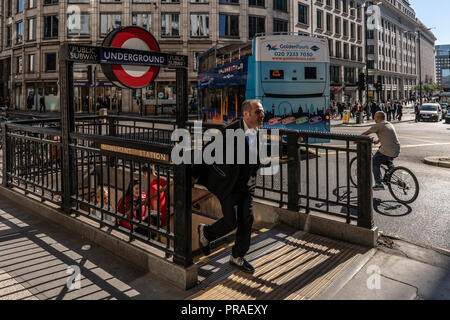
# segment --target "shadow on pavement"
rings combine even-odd
[[[375,211],[379,214],[386,216],[393,217],[402,217],[408,215],[412,212],[412,208],[406,204],[402,204],[393,200],[385,201],[387,200],[382,200],[377,198],[373,198],[373,207]]]

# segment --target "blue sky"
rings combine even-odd
[[[435,27],[437,28],[432,30],[432,31],[437,39],[436,41],[436,45],[443,44],[450,44],[450,0],[410,0],[411,6],[415,11],[417,19],[418,18],[428,27]]]

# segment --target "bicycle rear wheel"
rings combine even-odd
[[[414,174],[408,169],[404,167],[395,167],[389,174],[389,179],[388,184],[391,195],[399,202],[403,204],[409,204],[413,202],[417,199],[419,192],[419,186],[418,181]]]
[[[357,185],[357,159],[355,156],[350,162],[349,169],[350,167],[350,180],[352,184],[356,187]]]

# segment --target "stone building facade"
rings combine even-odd
[[[95,1],[85,0],[0,0],[1,45],[0,50],[0,67],[2,77],[0,89],[0,96],[9,96],[18,109],[26,109],[31,103],[31,109],[37,110],[40,97],[45,97],[47,111],[59,111],[58,102],[59,93],[58,84],[58,54],[60,46],[63,42],[71,42],[89,45],[101,45],[107,33],[119,26],[137,25],[148,29],[159,42],[161,51],[187,55],[189,59],[189,77],[190,97],[195,95],[197,81],[197,55],[216,45],[220,46],[238,42],[247,42],[258,32],[288,31],[289,13],[288,0],[243,1],[233,0],[125,0],[118,1],[108,0]],[[141,96],[145,105],[160,104],[170,106],[175,105],[175,72],[168,70],[162,70],[154,83],[145,88],[137,90],[121,89],[114,87],[102,73],[100,67],[95,68],[96,88],[87,85],[87,65],[74,65],[76,111],[95,111],[97,102],[112,111],[137,112],[136,97]],[[67,29],[68,13],[72,12],[71,6],[77,6],[81,15],[81,29]]]
[[[357,85],[359,74],[365,71],[364,23],[364,15],[363,0],[300,0],[296,1],[292,1],[291,11],[292,23],[292,30],[296,32],[303,32],[328,38],[330,54],[330,62],[331,96],[335,101],[342,102],[347,102],[365,101],[364,95],[360,98]]]
[[[421,30],[422,23],[415,17],[415,13],[407,0],[383,0],[380,6],[381,16],[381,25],[379,29],[368,33],[367,37],[368,51],[369,84],[369,96],[373,97],[377,100],[400,99],[407,99],[416,95],[414,88],[419,81],[418,31],[424,34],[425,30]],[[424,38],[427,44],[422,45],[422,52],[428,51],[428,43],[434,42],[435,38],[428,29]],[[382,91],[377,93],[374,84],[378,82],[382,82]],[[428,61],[420,60],[423,69],[429,70]],[[422,53],[421,58],[426,55]]]

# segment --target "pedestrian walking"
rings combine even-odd
[[[256,177],[257,171],[260,166],[258,154],[258,129],[262,124],[264,117],[264,110],[262,104],[257,100],[246,100],[242,106],[243,118],[230,124],[226,129],[237,130],[242,129],[245,133],[245,164],[231,164],[194,165],[193,170],[193,180],[203,185],[218,198],[221,204],[223,218],[210,225],[200,224],[198,228],[199,245],[204,255],[209,255],[211,250],[209,243],[227,234],[237,228],[235,241],[229,263],[239,267],[245,272],[253,274],[254,268],[244,257],[250,247],[251,232],[253,221],[253,198],[256,185]],[[232,144],[237,156],[239,142],[233,138]],[[256,155],[257,164],[251,164],[249,159]]]
[[[385,110],[387,117],[387,121],[391,121],[391,102],[389,101],[387,101],[386,106],[386,112]]]
[[[403,113],[403,106],[402,104],[398,104],[397,113],[397,118],[399,122],[401,121]]]
[[[141,116],[143,116],[143,104],[142,99],[141,97],[137,97],[137,102],[139,110],[140,117]]]
[[[343,115],[344,107],[343,103],[339,103],[338,106],[338,111],[340,116],[340,120],[344,119],[343,118]]]
[[[44,113],[46,112],[45,97],[43,96],[41,96],[39,101],[40,105],[39,113],[40,111],[40,113],[44,112]]]

